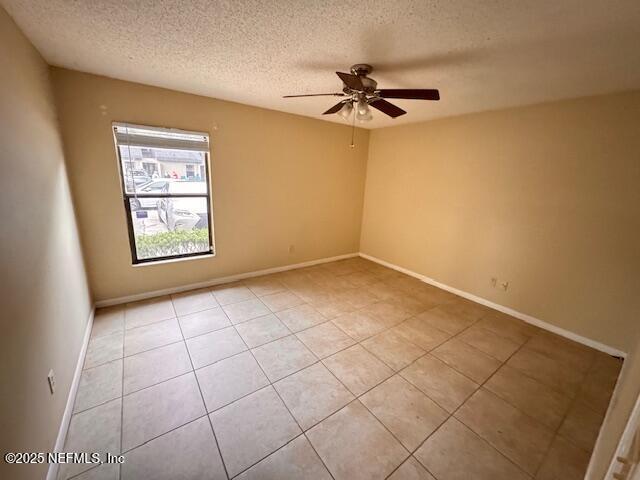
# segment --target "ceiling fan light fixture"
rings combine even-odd
[[[369,112],[369,107],[365,96],[361,95],[358,99],[357,104],[357,113],[361,115],[366,115],[367,112]]]
[[[366,122],[372,120],[373,117],[368,105],[367,105],[366,101],[362,102],[365,105],[361,105],[361,101],[359,101],[358,106],[356,110],[356,119],[360,122]]]
[[[347,120],[349,119],[351,115],[353,110],[353,106],[351,101],[347,101],[343,106],[343,107],[336,113],[344,119]]]
[[[359,111],[356,116],[356,119],[361,123],[367,122],[373,119],[373,116],[370,111],[368,111],[364,114],[360,114]]]

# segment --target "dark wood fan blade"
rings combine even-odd
[[[323,113],[323,115],[336,113],[337,112],[343,107],[345,102],[343,101],[333,106]]]
[[[383,98],[409,99],[430,100],[440,100],[440,95],[438,89],[384,89],[376,91],[376,94]]]
[[[281,98],[288,98],[305,97],[326,96],[345,96],[345,94],[343,93],[323,93],[319,94],[312,94],[292,95],[286,95]]]
[[[335,72],[348,88],[358,91],[363,91],[364,87],[360,78],[356,75],[340,72]]]
[[[369,105],[388,115],[393,118],[406,114],[407,112],[393,104],[382,99],[374,99],[369,102]]]

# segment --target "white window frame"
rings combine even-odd
[[[215,255],[214,231],[210,173],[210,146],[208,133],[188,131],[171,128],[165,128],[127,123],[113,122],[112,127],[120,177],[122,194],[124,202],[132,261],[133,266],[154,263],[166,263],[167,261],[186,260],[198,257]],[[209,241],[209,249],[205,251],[190,253],[148,258],[138,258],[135,240],[135,236],[130,199],[146,196],[156,198],[178,198],[183,197],[206,198]],[[206,193],[155,193],[127,192],[126,181],[119,146],[129,146],[178,150],[196,151],[204,153],[204,158]],[[158,135],[145,135],[127,132],[138,129],[158,133]]]

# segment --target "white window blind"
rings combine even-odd
[[[181,130],[171,129],[164,129],[126,124],[115,124],[113,125],[116,142],[118,146],[133,146],[140,147],[209,152],[209,138],[206,133],[196,132],[189,132]]]

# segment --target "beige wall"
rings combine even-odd
[[[60,69],[53,69],[52,73],[79,222],[91,285],[96,301],[204,281],[218,277],[358,251],[368,140],[368,131],[357,130],[355,149],[350,148],[350,127],[253,107]],[[212,172],[216,257],[154,266],[132,267],[126,224],[111,129],[113,120],[210,132],[212,147]],[[295,251],[289,254],[289,245],[295,245]]]
[[[371,132],[361,243],[363,252],[431,277],[435,280],[530,315],[557,326],[627,352],[638,338],[640,294],[640,91],[478,114],[378,130]],[[491,287],[491,276],[510,283],[507,292]]]
[[[53,450],[91,307],[69,190],[62,148],[48,76],[48,67],[1,7],[0,9],[0,137],[0,151],[2,170],[0,177],[0,208],[2,223],[0,230],[0,270],[3,282],[0,348],[0,452],[19,451],[44,452]],[[15,479],[44,478],[46,465],[9,466],[0,460],[0,478]],[[57,379],[56,395],[49,394],[47,375],[50,368],[54,369]]]

